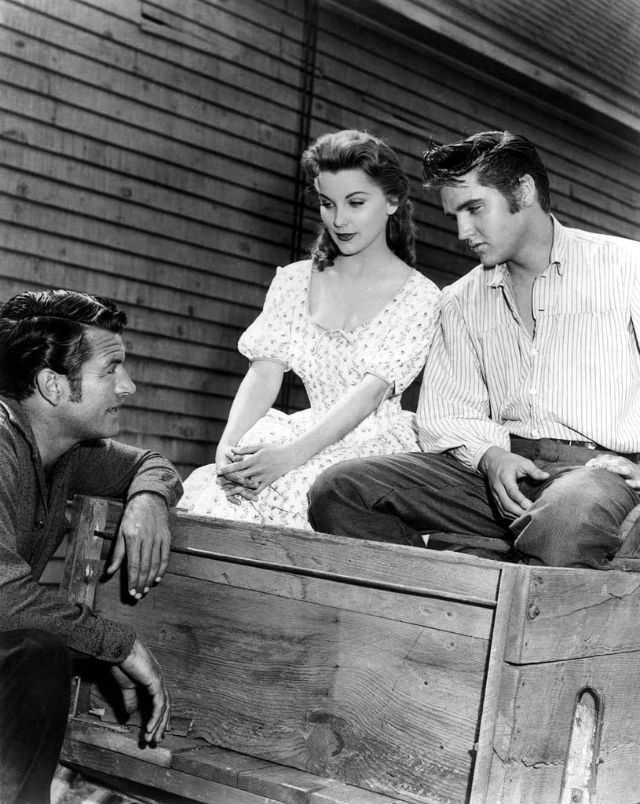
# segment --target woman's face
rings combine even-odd
[[[334,172],[321,171],[315,181],[315,187],[319,195],[320,212],[323,223],[342,255],[349,256],[361,253],[373,247],[384,245],[386,241],[385,233],[388,216],[396,211],[397,205],[388,200],[380,187],[362,170],[358,168]]]

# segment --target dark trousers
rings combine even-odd
[[[508,539],[514,546],[513,556],[534,564],[605,568],[621,544],[620,529],[626,517],[640,501],[640,495],[630,488],[621,477],[607,470],[584,467],[585,462],[599,453],[583,447],[562,445],[543,439],[537,442],[523,442],[513,446],[513,451],[531,459],[540,468],[550,473],[549,479],[538,482],[526,480],[520,483],[521,491],[534,503],[526,513],[510,521],[501,517],[494,505],[484,476],[467,469],[449,454],[410,453],[345,461],[327,469],[316,481],[309,493],[309,520],[315,530],[353,537],[423,546],[421,534],[432,532],[471,534]]]
[[[5,804],[49,804],[51,783],[59,757],[66,726],[70,699],[71,663],[69,651],[56,637],[38,630],[0,631],[0,803]]]

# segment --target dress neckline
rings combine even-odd
[[[385,304],[378,312],[352,329],[349,330],[336,327],[332,328],[324,326],[316,322],[311,318],[310,307],[310,295],[311,279],[313,272],[312,261],[309,260],[307,270],[307,277],[306,286],[304,294],[304,307],[305,315],[310,324],[322,331],[327,332],[338,332],[347,335],[352,335],[361,329],[370,325],[384,315],[391,306],[395,304],[399,297],[404,294],[410,284],[418,273],[415,268],[410,267],[410,272],[406,280],[391,298]]]

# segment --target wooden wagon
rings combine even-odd
[[[137,723],[121,724],[100,676],[79,680],[62,756],[64,763],[134,781],[209,804],[389,804],[395,802],[512,804],[636,804],[640,799],[640,655],[640,573],[519,566],[457,554],[201,518],[172,511],[173,544],[169,570],[159,587],[138,603],[124,597],[119,579],[100,579],[121,508],[107,499],[79,498],[74,502],[74,531],[67,554],[64,585],[69,596],[90,603],[100,614],[131,624],[162,664],[174,703],[170,735],[156,748],[140,748]]]

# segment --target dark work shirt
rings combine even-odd
[[[28,420],[19,403],[0,396],[0,630],[39,629],[58,635],[70,648],[112,663],[124,661],[131,649],[136,636],[130,628],[97,615],[85,605],[68,602],[57,590],[39,584],[38,579],[68,529],[65,514],[67,502],[75,493],[117,498],[125,501],[140,492],[153,492],[162,496],[169,506],[175,505],[181,494],[180,478],[174,467],[161,455],[106,439],[78,444],[63,455],[45,476],[39,452]]]

